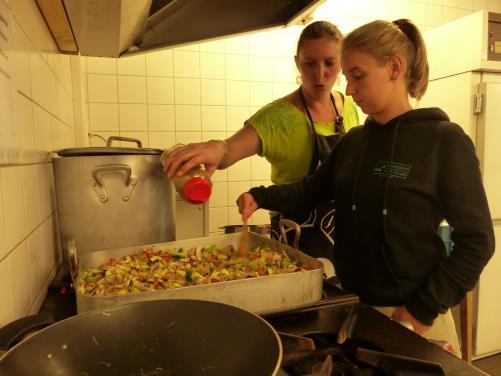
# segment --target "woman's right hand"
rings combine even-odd
[[[392,314],[391,318],[396,321],[409,322],[412,326],[413,330],[418,334],[423,335],[431,329],[430,325],[423,324],[410,313],[405,306],[400,306],[402,307],[397,308],[393,314]]]
[[[245,220],[249,218],[253,212],[254,212],[259,208],[254,198],[249,192],[244,192],[246,193],[241,194],[237,200],[238,208],[239,206],[239,211],[242,215],[242,219]]]
[[[216,142],[210,142],[193,143],[177,148],[170,152],[164,162],[164,171],[168,177],[176,176],[183,176],[192,169],[204,163],[206,172],[211,176],[221,162],[225,155],[225,151],[223,147]]]
[[[233,135],[226,141],[212,141],[188,144],[188,145],[174,149],[163,162],[164,166],[164,170],[168,177],[176,176],[182,176],[198,165],[203,164],[209,176],[212,175],[217,168],[226,168],[246,157],[259,153],[261,149],[261,141],[257,133],[252,126],[246,123],[238,132]],[[226,143],[226,148],[223,144]]]

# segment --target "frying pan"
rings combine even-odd
[[[0,360],[0,375],[14,376],[19,375],[83,375],[170,375],[205,375],[244,376],[277,375],[282,355],[281,342],[276,332],[266,321],[250,312],[226,304],[197,300],[176,300],[172,299],[136,302],[88,312],[59,322],[44,329],[13,347]]]

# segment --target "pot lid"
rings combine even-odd
[[[69,148],[53,151],[53,153],[61,157],[82,156],[91,156],[114,155],[160,155],[164,150],[159,149],[145,148],[142,147],[142,142],[138,139],[119,136],[111,136],[106,141],[106,147],[91,147],[73,148]],[[111,146],[114,141],[130,142],[138,144],[137,147],[133,148],[129,147],[115,147]]]
[[[82,156],[91,156],[114,155],[159,155],[164,151],[160,149],[142,148],[109,147],[85,147],[81,148],[70,148],[58,150],[52,152],[61,157]]]

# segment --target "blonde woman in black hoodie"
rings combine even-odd
[[[322,202],[334,199],[336,206],[336,219],[334,257],[336,271],[344,289],[359,295],[361,301],[372,305],[395,320],[410,322],[416,332],[428,338],[448,341],[458,353],[459,345],[449,308],[461,302],[467,292],[474,288],[481,272],[494,251],[494,238],[492,224],[478,162],[471,139],[438,108],[412,109],[408,97],[420,99],[428,87],[428,66],[425,47],[420,32],[411,21],[402,19],[393,22],[375,21],[355,29],[342,42],[342,68],[347,80],[346,94],[351,96],[368,117],[364,125],[350,130],[334,149],[329,158],[315,175],[295,184],[254,188],[239,197],[239,210],[245,218],[258,208],[283,211],[297,207],[313,207]],[[444,218],[453,227],[452,238],[454,248],[449,256],[437,231]]]

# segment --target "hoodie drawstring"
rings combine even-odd
[[[388,202],[389,180],[391,176],[391,169],[393,165],[395,154],[396,146],[396,142],[398,137],[398,133],[400,125],[400,121],[398,121],[394,127],[392,143],[390,155],[390,170],[384,181],[383,196],[383,209],[382,209],[384,237],[386,238],[387,230],[387,226]],[[352,212],[355,212],[357,209],[357,204],[356,199],[361,169],[362,164],[365,156],[368,145],[369,135],[370,137],[371,126],[366,125],[367,131],[364,136],[361,152],[359,156],[352,192]]]
[[[361,168],[362,163],[364,159],[367,148],[369,136],[370,134],[370,129],[371,129],[369,125],[366,125],[366,131],[364,134],[364,136],[361,150],[357,164],[357,166],[352,192],[352,212],[355,212],[357,208],[356,203],[356,197]]]
[[[383,207],[382,211],[383,219],[383,235],[386,240],[387,228],[388,200],[389,180],[391,176],[391,169],[390,173],[385,177],[383,195]],[[400,125],[400,121],[397,121],[394,129],[393,136],[391,151],[390,156],[390,169],[392,168],[394,160],[396,146],[396,142]]]

